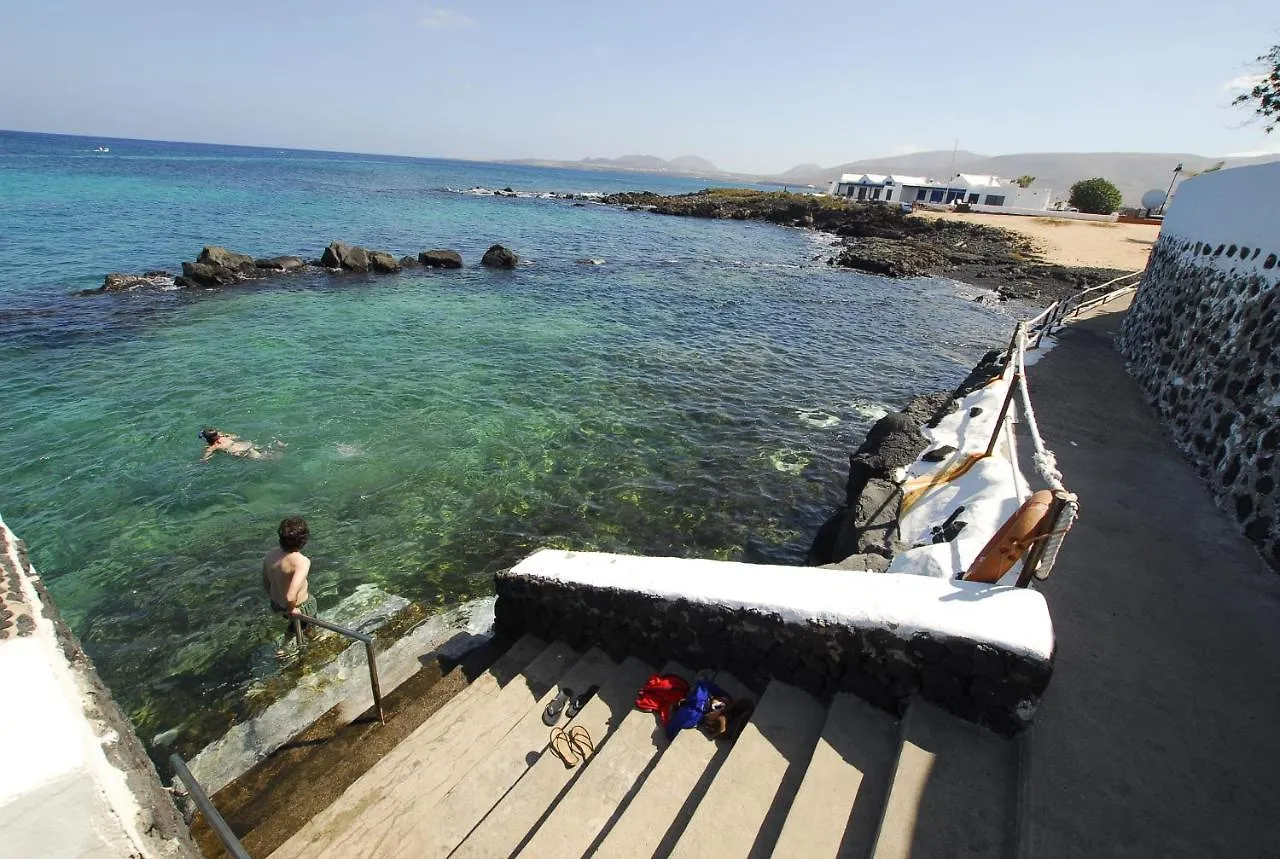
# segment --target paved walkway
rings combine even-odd
[[[1052,578],[1041,586],[1054,618],[1058,645],[1054,678],[1038,712],[1031,756],[1031,857],[1280,857],[1276,821],[1280,816],[1280,576],[1261,561],[1171,442],[1111,345],[1123,315],[1116,313],[1082,321],[1065,330],[1058,346],[1029,371],[1031,389],[1045,442],[1056,452],[1068,486],[1081,497],[1081,518],[1066,543]]]

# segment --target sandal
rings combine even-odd
[[[550,733],[549,746],[551,750],[564,764],[566,769],[572,769],[579,761],[579,757],[575,754],[573,742],[562,728],[556,727]],[[557,745],[563,742],[563,746]]]
[[[591,685],[586,691],[577,696],[572,698],[565,713],[567,719],[572,720],[599,690],[599,685]]]
[[[566,687],[560,690],[553,700],[549,702],[544,711],[542,719],[545,725],[552,726],[557,722],[561,713],[565,706],[573,697],[573,691]]]
[[[567,740],[572,749],[585,761],[588,757],[594,753],[594,745],[589,733],[586,728],[580,725],[576,725],[569,729],[567,736]]]

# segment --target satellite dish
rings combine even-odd
[[[1160,208],[1166,201],[1167,196],[1165,191],[1158,189],[1153,189],[1144,193],[1141,199],[1141,207],[1148,210],[1154,210]]]

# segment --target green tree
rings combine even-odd
[[[1023,189],[1030,187],[1037,177],[1030,175],[1023,175],[1014,180],[1014,184]]]
[[[1094,214],[1111,214],[1119,208],[1123,199],[1120,190],[1112,183],[1104,178],[1098,177],[1075,182],[1071,187],[1069,203],[1083,212]]]
[[[1253,108],[1254,114],[1262,119],[1265,132],[1270,133],[1280,124],[1280,45],[1274,45],[1268,53],[1258,57],[1256,61],[1261,68],[1261,72],[1255,79],[1251,89],[1238,95],[1233,101],[1233,105],[1248,105]]]

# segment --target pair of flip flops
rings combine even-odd
[[[565,687],[561,689],[552,701],[550,701],[544,710],[543,719],[545,725],[554,727],[563,710],[567,719],[573,719],[599,690],[599,685],[592,685],[584,692],[579,695],[575,695],[572,689]]]
[[[552,751],[564,764],[567,769],[571,769],[579,763],[585,761],[594,751],[594,745],[589,733],[586,728],[580,725],[575,725],[570,728],[568,732],[559,727],[553,728],[550,734],[549,746]]]

